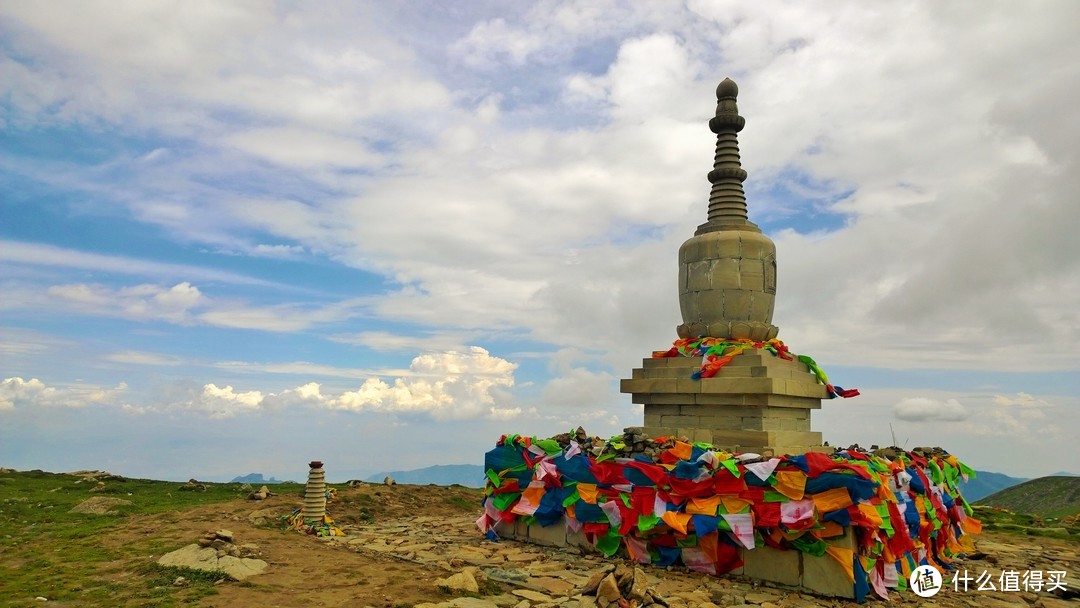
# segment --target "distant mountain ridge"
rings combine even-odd
[[[1007,488],[1026,482],[1028,478],[1018,478],[995,472],[976,471],[976,476],[960,483],[960,491],[962,495],[969,503],[974,502]]]
[[[282,482],[272,477],[268,479],[264,479],[262,473],[251,473],[246,475],[235,477],[229,483],[267,484],[277,484]]]
[[[382,472],[366,477],[364,481],[375,483],[381,483],[387,475],[399,483],[418,485],[427,485],[431,484],[443,486],[456,485],[475,488],[483,487],[485,476],[483,467],[479,465],[463,464],[455,465],[435,465],[415,470]]]
[[[1049,517],[1064,517],[1080,514],[1080,477],[1072,476],[1049,476],[1035,479],[1005,489],[979,500],[977,504],[1003,508],[1014,512]]]

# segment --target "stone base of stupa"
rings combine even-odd
[[[843,567],[830,555],[817,556],[795,550],[782,550],[767,546],[758,546],[753,549],[739,548],[739,556],[744,565],[725,574],[741,577],[820,595],[843,598],[854,598],[853,582]],[[568,530],[564,518],[546,528],[538,523],[527,524],[519,519],[510,524],[500,523],[493,528],[499,537],[537,545],[561,548],[572,547],[586,553],[596,553],[595,546],[584,532]],[[857,551],[854,532],[848,527],[843,534],[824,540],[829,545],[852,551]]]
[[[782,359],[763,349],[748,349],[721,368],[714,377],[695,380],[690,376],[702,366],[701,357],[644,358],[642,366],[633,370],[632,377],[621,381],[621,392],[632,394],[632,402],[644,405],[644,433],[652,437],[669,436],[684,437],[693,442],[705,442],[734,453],[757,453],[764,456],[805,453],[809,451],[832,452],[831,448],[823,446],[821,433],[810,430],[810,411],[821,408],[821,400],[828,397],[827,392],[804,363]]]

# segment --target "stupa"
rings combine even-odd
[[[644,433],[653,436],[674,435],[744,453],[752,452],[764,455],[832,450],[822,446],[821,434],[810,430],[810,414],[830,395],[805,363],[776,356],[765,348],[767,341],[777,338],[778,329],[772,322],[777,285],[776,245],[749,219],[743,183],[748,176],[742,166],[737,136],[746,124],[737,107],[738,86],[727,78],[716,89],[717,107],[709,126],[717,139],[713,168],[707,176],[711,186],[706,220],[679,249],[678,285],[682,323],[676,328],[680,339],[709,338],[742,342],[733,358],[712,377],[697,379],[691,377],[703,364],[699,357],[646,358],[641,368],[634,369],[631,378],[622,380],[621,391],[632,395],[632,402],[644,405]]]

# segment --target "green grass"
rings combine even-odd
[[[1021,513],[1017,513],[1007,510],[980,505],[976,505],[974,509],[974,517],[982,522],[983,529],[1023,535],[1056,538],[1073,541],[1080,542],[1080,525],[1076,522],[1065,522],[1056,518],[1046,518],[1036,515]]]
[[[1045,518],[1063,518],[1080,514],[1080,477],[1071,477],[1057,476],[1034,479],[1005,489],[979,500],[974,504],[1004,508],[1017,513],[1039,515]]]
[[[113,549],[100,541],[109,530],[126,525],[134,514],[161,514],[234,499],[245,495],[235,484],[208,484],[206,492],[178,491],[182,483],[147,480],[105,481],[105,492],[89,492],[97,484],[80,481],[80,477],[39,471],[5,472],[0,478],[0,582],[0,606],[32,605],[34,597],[43,596],[52,601],[66,601],[81,605],[129,605],[168,606],[217,592],[214,588],[193,582],[189,587],[172,587],[173,576],[166,585],[159,584],[165,574],[139,570],[138,576],[145,578],[136,592],[131,592],[130,583],[120,584],[111,579],[132,568],[123,564],[175,548],[149,538]],[[93,496],[107,496],[131,501],[131,505],[116,507],[116,513],[103,515],[72,513],[70,509]]]

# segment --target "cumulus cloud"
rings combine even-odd
[[[898,419],[908,421],[942,421],[953,422],[965,420],[969,417],[968,411],[960,402],[955,399],[939,400],[922,397],[910,397],[897,402],[893,407],[893,414]]]
[[[225,418],[232,417],[242,412],[257,411],[263,404],[264,396],[262,392],[256,390],[236,392],[230,384],[220,388],[214,384],[206,384],[195,398],[183,405],[194,410],[207,412],[211,418]]]
[[[0,382],[0,410],[27,409],[41,407],[59,407],[76,408],[94,404],[115,404],[126,392],[128,387],[125,383],[121,383],[112,388],[105,388],[98,386],[84,384],[59,387],[48,386],[36,377],[26,380],[20,377],[9,377]]]
[[[392,379],[389,383],[377,378],[367,380],[356,391],[348,391],[326,403],[327,407],[358,411],[371,411],[404,414],[425,414],[437,419],[460,419],[483,418],[508,419],[520,414],[521,408],[506,406],[509,396],[505,391],[514,385],[513,373],[517,365],[501,358],[492,356],[484,348],[473,346],[466,352],[452,351],[419,355],[411,362],[410,371],[413,377]]]

